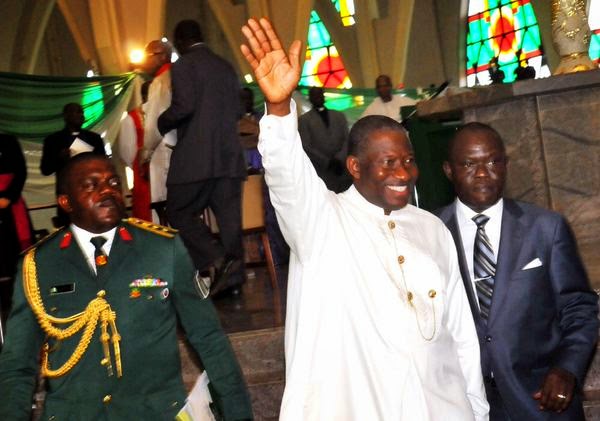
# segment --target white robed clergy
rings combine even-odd
[[[287,56],[268,20],[250,21],[242,30],[249,43],[241,48],[265,96],[267,112],[261,121],[259,145],[271,198],[283,233],[291,249],[289,273],[285,341],[286,384],[280,415],[282,421],[319,420],[444,420],[448,421],[487,420],[489,407],[485,397],[476,332],[459,272],[453,240],[443,223],[429,213],[408,204],[410,191],[418,173],[410,144],[401,126],[387,117],[373,116],[356,123],[350,135],[350,154],[347,165],[355,184],[341,195],[328,191],[304,153],[298,133],[296,107],[290,96],[300,76],[300,42],[294,41]]]

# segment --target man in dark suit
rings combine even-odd
[[[587,366],[598,336],[598,299],[590,287],[571,232],[564,218],[558,214],[529,204],[502,198],[508,161],[503,143],[498,133],[491,127],[480,123],[469,123],[457,131],[449,146],[448,159],[444,164],[444,171],[454,185],[458,198],[456,202],[438,211],[438,215],[451,231],[457,247],[461,272],[480,340],[482,370],[485,380],[491,420],[583,420],[581,393]]]
[[[214,284],[217,288],[237,292],[244,279],[242,260],[241,197],[242,181],[247,176],[242,147],[238,139],[237,122],[242,113],[239,97],[239,83],[233,67],[226,61],[212,52],[203,42],[203,38],[198,22],[185,20],[178,23],[174,32],[174,44],[181,56],[172,66],[172,105],[158,118],[158,129],[162,135],[173,129],[177,129],[177,143],[173,151],[167,181],[167,216],[170,224],[179,230],[197,268],[202,271],[212,265],[217,268]],[[216,245],[209,229],[198,217],[208,206],[215,215],[219,228],[221,243]]]
[[[338,111],[330,110],[325,107],[325,100],[323,88],[319,87],[311,87],[309,91],[309,99],[314,108],[299,117],[298,128],[303,148],[311,161],[318,175],[325,183],[328,189],[338,193],[346,190],[352,183],[352,179],[345,167],[345,160],[347,156],[348,144],[348,125],[345,115]]]
[[[89,151],[101,155],[105,155],[104,143],[101,137],[93,132],[81,128],[85,120],[83,108],[78,103],[68,103],[63,108],[63,115],[65,126],[63,129],[48,136],[44,140],[42,157],[40,167],[41,173],[47,176],[53,174],[57,175],[71,157],[79,153]],[[57,211],[57,218],[55,224],[58,227],[68,224],[68,219],[65,213],[58,206]]]
[[[178,320],[209,375],[213,400],[226,420],[252,419],[252,412],[243,377],[228,340],[220,328],[218,318],[210,300],[200,296],[195,287],[195,270],[187,252],[174,230],[138,220],[122,220],[125,210],[119,178],[108,158],[86,153],[72,158],[59,177],[59,204],[70,216],[72,223],[26,253],[18,275],[13,308],[8,323],[6,343],[0,357],[0,420],[24,420],[29,418],[38,369],[48,379],[43,419],[88,420],[113,419],[172,420],[185,403],[186,393],[182,381],[176,328]]]

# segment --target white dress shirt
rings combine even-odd
[[[101,236],[105,237],[107,240],[102,247],[102,249],[107,256],[109,256],[116,231],[116,227],[106,232],[100,233],[98,234],[92,233],[79,227],[74,224],[71,224],[71,230],[91,270],[96,274],[96,268],[94,256],[95,248],[90,240],[94,237]]]
[[[457,198],[456,201],[456,209],[457,221],[460,232],[460,234],[472,284],[473,290],[476,291],[474,275],[473,260],[474,245],[477,229],[477,224],[471,219],[475,216],[479,214],[466,205]],[[497,262],[497,257],[500,241],[502,216],[503,212],[503,200],[501,197],[499,201],[481,213],[490,218],[484,228],[490,242],[493,248],[495,262]]]

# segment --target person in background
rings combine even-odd
[[[124,164],[133,170],[133,183],[131,204],[133,217],[152,222],[150,182],[149,163],[143,163],[140,157],[144,144],[144,120],[148,91],[151,81],[145,81],[141,86],[142,105],[129,111],[126,117],[121,122],[118,140],[118,145],[119,155]]]
[[[183,240],[197,268],[202,271],[214,268],[211,290],[213,294],[238,294],[245,279],[243,256],[241,214],[241,201],[242,183],[247,174],[243,150],[237,132],[237,123],[242,113],[239,97],[240,88],[237,76],[231,64],[211,51],[205,43],[199,24],[191,19],[178,22],[174,32],[174,44],[181,57],[171,68],[173,98],[170,107],[158,118],[158,129],[162,135],[177,128],[177,141],[172,154],[167,183],[167,213],[170,224],[179,230]],[[215,242],[212,233],[199,216],[208,207],[214,212],[219,229],[220,240]]]
[[[528,61],[525,54],[523,54],[521,49],[516,51],[516,56],[519,64],[517,68],[516,68],[514,72],[516,76],[516,80],[521,81],[519,80],[535,79],[536,75],[536,72],[534,68],[528,64]]]
[[[300,78],[301,41],[294,41],[288,53],[284,49],[268,19],[251,20],[241,29],[248,42],[240,47],[265,97],[266,115],[261,119],[259,144],[271,197],[284,235],[291,248],[285,334],[286,381],[280,417],[281,421],[298,420],[357,421],[370,420],[487,420],[488,410],[479,361],[479,345],[457,264],[456,251],[450,233],[436,217],[409,204],[411,189],[418,175],[414,154],[405,130],[398,122],[385,116],[369,116],[358,121],[350,130],[349,154],[346,164],[354,185],[339,195],[329,191],[316,173],[301,144],[297,128],[296,104],[290,98]]]
[[[309,99],[314,108],[299,117],[298,127],[303,147],[319,176],[325,183],[328,189],[337,193],[345,190],[353,183],[345,167],[345,163],[348,147],[348,125],[345,115],[340,112],[326,108],[323,87],[311,87],[309,91]]]
[[[26,162],[17,138],[10,135],[0,134],[0,299],[1,317],[0,322],[3,326],[11,306],[11,300],[16,269],[19,253],[32,245],[33,241],[33,232],[26,205],[22,197],[22,193],[27,175]]]
[[[505,78],[505,72],[499,68],[498,61],[498,57],[493,57],[490,61],[488,71],[491,82],[491,84],[502,84]]]
[[[480,341],[482,370],[491,411],[490,421],[549,420],[584,420],[581,394],[587,366],[595,348],[598,335],[598,297],[591,289],[571,231],[565,219],[559,214],[533,205],[503,197],[508,160],[503,141],[497,131],[485,124],[472,122],[459,129],[449,144],[448,159],[443,165],[444,171],[454,185],[457,197],[455,202],[436,212],[452,233],[458,253],[460,270]]]
[[[392,94],[392,86],[391,78],[387,75],[381,75],[376,78],[375,87],[378,95],[365,110],[361,116],[361,118],[371,115],[384,115],[397,121],[401,121],[400,110],[401,107],[415,105],[416,101],[399,94]]]
[[[243,116],[238,121],[238,133],[240,137],[240,141],[245,151],[248,173],[258,173],[262,171],[262,164],[260,155],[256,147],[257,146],[259,130],[259,121],[263,114],[254,109],[254,92],[248,87],[243,87],[240,91],[240,99],[244,112]]]
[[[84,111],[81,105],[77,103],[68,103],[63,108],[63,117],[65,125],[63,129],[48,136],[44,140],[42,157],[40,165],[40,170],[42,174],[48,176],[54,174],[58,175],[71,157],[83,152],[92,152],[99,155],[105,155],[105,151],[103,139],[96,133],[82,128],[85,121]],[[67,225],[69,221],[67,216],[60,207],[57,207],[57,214],[56,218],[53,222],[56,227]]]
[[[172,150],[177,141],[176,130],[172,130],[162,135],[159,131],[157,125],[158,117],[170,106],[172,94],[171,79],[171,63],[172,47],[170,43],[159,40],[152,40],[145,48],[146,60],[144,66],[145,71],[153,77],[152,82],[148,91],[148,98],[144,109],[145,113],[144,124],[144,146],[138,158],[142,164],[149,164],[149,174],[152,208],[152,221],[166,224],[167,220],[165,207],[167,195],[167,188],[166,184]]]
[[[109,158],[84,152],[70,160],[58,177],[58,203],[70,216],[71,223],[26,252],[18,270],[13,309],[8,322],[6,341],[0,356],[0,420],[23,420],[30,419],[34,389],[40,370],[47,383],[42,419],[87,420],[113,419],[120,420],[172,420],[185,403],[186,395],[181,374],[177,328],[179,323],[209,376],[213,402],[224,420],[252,420],[252,409],[242,373],[227,337],[221,329],[216,312],[210,300],[195,288],[197,273],[184,246],[174,230],[137,220],[123,220],[125,208],[120,181]]]

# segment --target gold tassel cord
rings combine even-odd
[[[41,327],[46,333],[50,337],[60,341],[70,337],[83,329],[82,336],[73,353],[61,367],[54,370],[50,368],[48,358],[50,350],[49,344],[45,342],[42,352],[42,375],[51,378],[62,376],[72,369],[81,359],[85,353],[90,343],[99,320],[101,324],[101,339],[104,355],[101,364],[107,366],[108,374],[112,376],[112,368],[109,342],[112,341],[118,378],[122,376],[122,371],[119,342],[121,338],[116,327],[116,314],[104,298],[104,291],[98,292],[97,297],[90,302],[84,311],[65,318],[56,318],[46,313],[39,289],[35,259],[35,249],[31,249],[24,257],[23,270],[23,280],[24,292],[29,304]],[[53,325],[73,323],[64,330]]]

